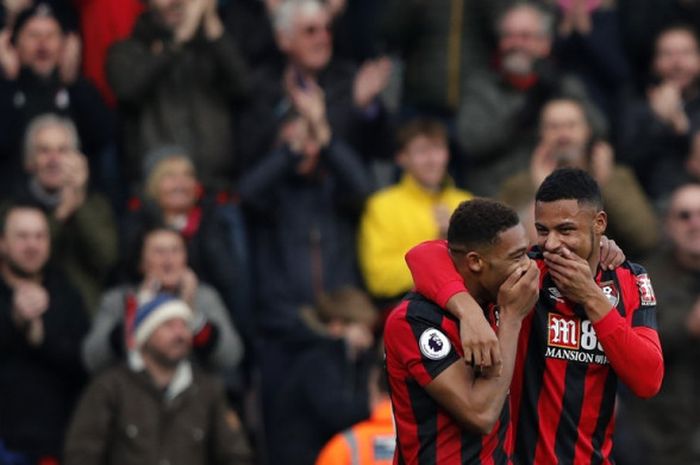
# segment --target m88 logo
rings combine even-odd
[[[603,352],[602,347],[598,341],[597,336],[591,322],[588,320],[581,321],[581,319],[575,316],[568,316],[552,313],[548,313],[548,345],[554,347],[566,349],[577,350],[581,349],[587,351],[597,350]]]

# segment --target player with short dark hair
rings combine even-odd
[[[561,169],[552,173],[543,183],[536,194],[535,217],[539,248],[530,253],[541,273],[540,296],[535,308],[523,321],[511,387],[512,427],[514,458],[520,464],[611,464],[613,417],[618,382],[622,382],[638,397],[652,397],[660,389],[664,369],[662,353],[656,327],[656,302],[649,278],[642,266],[627,262],[612,270],[600,269],[600,240],[607,224],[607,217],[601,206],[599,189],[588,173],[577,169]],[[451,306],[458,300],[451,298],[460,291],[459,277],[450,263],[447,244],[434,241],[413,249],[406,257],[419,291],[456,314],[471,310]]]
[[[580,203],[587,203],[593,206],[598,210],[603,210],[603,205],[602,196],[598,185],[594,179],[587,172],[580,169],[570,168],[561,168],[551,173],[545,180],[536,192],[535,199],[536,202],[552,202],[560,200],[575,200]]]
[[[499,239],[499,233],[515,226],[520,222],[516,212],[504,204],[484,199],[478,199],[468,202],[464,202],[453,212],[447,234],[448,247],[460,246],[468,248],[495,244]]]
[[[493,325],[499,324],[499,341],[504,358],[503,372],[501,376],[480,372],[464,363],[457,320],[435,304],[416,293],[409,294],[389,316],[385,328],[386,365],[397,432],[395,463],[428,465],[448,463],[477,464],[487,458],[497,465],[511,464],[507,437],[509,410],[506,401],[514,365],[517,340],[522,320],[537,299],[538,270],[527,254],[528,240],[515,212],[504,204],[488,199],[477,199],[461,203],[451,218],[448,233],[450,261],[457,270],[460,282],[488,312],[488,317]]]

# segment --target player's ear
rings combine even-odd
[[[607,226],[607,213],[602,210],[597,212],[595,216],[593,221],[593,225],[594,231],[596,235],[601,236],[605,233]]]
[[[469,251],[465,256],[466,265],[469,270],[474,273],[479,273],[483,269],[484,261],[480,254],[475,251]]]

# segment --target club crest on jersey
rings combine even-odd
[[[607,281],[599,284],[599,285],[608,300],[613,307],[617,306],[619,302],[619,292],[614,282],[615,281]]]
[[[439,360],[445,358],[450,352],[451,348],[451,344],[447,336],[436,328],[429,328],[422,333],[419,339],[420,352],[429,359],[434,360]]]
[[[656,306],[656,300],[653,288],[650,280],[647,274],[643,273],[635,277],[639,289],[640,297],[640,304],[647,306]]]

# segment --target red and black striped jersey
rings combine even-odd
[[[574,304],[562,297],[547,270],[539,254],[533,254],[541,271],[540,297],[534,310],[523,323],[520,335],[514,376],[511,386],[513,417],[514,456],[519,464],[611,464],[612,436],[614,424],[614,410],[618,379],[616,368],[606,354],[615,342],[608,342],[605,321],[609,317],[615,321],[622,319],[632,328],[646,328],[651,331],[656,331],[655,300],[647,274],[641,266],[627,262],[613,271],[599,272],[596,280],[613,307],[607,317],[594,325],[587,317],[582,307]]]
[[[656,302],[650,280],[642,266],[627,262],[612,271],[599,271],[595,279],[610,302],[612,311],[594,324],[589,320],[582,306],[574,304],[563,297],[550,276],[540,253],[531,253],[541,271],[540,295],[535,308],[525,319],[521,329],[510,396],[514,463],[522,465],[570,464],[575,465],[611,464],[612,435],[614,427],[614,408],[618,382],[622,381],[633,393],[642,397],[652,396],[658,391],[663,377],[663,359],[656,327]],[[466,291],[450,259],[444,242],[432,241],[413,249],[407,257],[418,290],[442,306],[457,291]]]
[[[439,307],[416,293],[407,296],[391,313],[387,320],[384,333],[386,357],[386,366],[397,433],[397,445],[394,458],[395,465],[463,465],[468,464],[505,465],[510,463],[505,446],[510,443],[509,408],[506,402],[500,417],[493,429],[487,436],[465,430],[423,388],[453,363],[462,363],[463,351],[460,343],[458,322]]]

